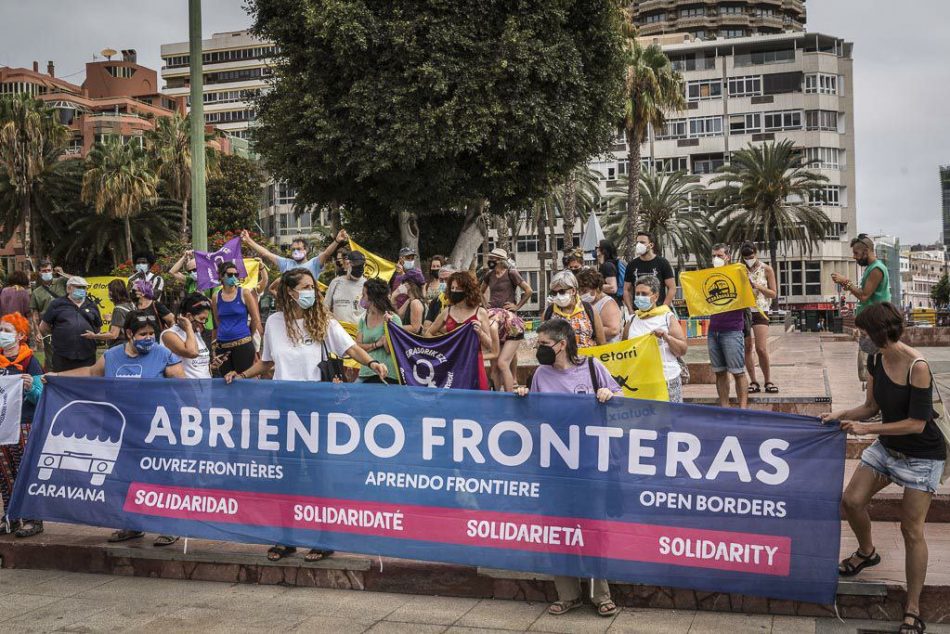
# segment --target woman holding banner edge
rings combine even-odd
[[[929,554],[924,531],[927,513],[946,466],[948,440],[935,422],[932,375],[928,363],[917,350],[901,342],[904,324],[902,312],[888,301],[870,305],[856,317],[855,326],[880,349],[867,360],[868,380],[865,403],[855,408],[822,415],[824,421],[840,420],[842,430],[857,435],[878,434],[876,441],[863,452],[859,468],[855,471],[842,497],[842,509],[858,541],[858,549],[839,564],[839,574],[848,578],[882,562],[872,539],[872,526],[867,508],[875,493],[893,483],[905,488],[901,505],[901,530],[905,545],[905,569],[907,590],[904,619],[899,631],[905,634],[924,632],[926,626],[920,618],[919,602],[927,571]],[[882,414],[880,423],[862,422],[878,413]]]
[[[276,312],[269,317],[266,324],[261,358],[243,372],[231,371],[223,376],[228,384],[240,379],[248,379],[273,371],[273,380],[308,381],[329,381],[332,377],[324,377],[321,366],[331,352],[339,357],[349,356],[370,369],[384,381],[389,372],[385,364],[373,358],[349,336],[337,320],[333,318],[318,296],[316,280],[309,269],[297,268],[284,272],[279,279],[276,291]],[[270,561],[277,561],[295,552],[297,547],[278,544],[268,549],[267,556]],[[311,548],[304,558],[308,562],[317,562],[333,554],[332,550]]]
[[[370,368],[364,365],[359,372],[359,383],[376,384],[385,383],[398,384],[396,368],[389,347],[389,343],[385,334],[387,323],[402,327],[402,322],[398,315],[394,314],[395,309],[391,303],[388,285],[377,277],[364,282],[360,304],[366,313],[359,319],[356,343],[372,358],[387,366],[387,378],[381,378]]]
[[[478,282],[472,274],[466,271],[459,271],[452,274],[449,279],[447,296],[450,303],[437,317],[426,333],[430,337],[449,333],[465,323],[472,322],[474,330],[478,336],[481,344],[478,360],[479,366],[479,390],[489,390],[487,374],[484,365],[485,355],[497,356],[497,335],[493,337],[493,328],[489,321],[487,310],[481,306],[482,298]]]

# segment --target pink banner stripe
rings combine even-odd
[[[790,537],[577,518],[569,518],[440,507],[209,489],[184,488],[142,483],[131,483],[123,511],[146,515],[192,520],[370,535],[468,546],[555,553],[783,576],[788,576],[791,556]]]

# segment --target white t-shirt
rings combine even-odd
[[[676,317],[670,311],[664,314],[642,319],[635,315],[631,321],[628,336],[629,340],[652,332],[657,329],[664,329],[669,331],[669,322]],[[668,382],[680,376],[681,368],[675,356],[670,349],[669,344],[662,339],[658,339],[661,358],[663,365],[664,377]]]
[[[210,364],[210,354],[206,344],[201,336],[196,333],[195,338],[197,342],[198,350],[198,357],[191,359],[181,357],[184,373],[186,378],[202,379],[211,379]],[[162,333],[162,342],[164,345],[164,339],[168,334],[172,333],[178,337],[183,343],[187,340],[187,335],[181,327],[176,324]]]
[[[334,316],[339,321],[357,324],[361,317],[365,314],[365,310],[360,307],[359,303],[362,296],[362,291],[366,277],[361,277],[357,280],[350,279],[346,276],[340,276],[334,278],[330,283],[324,298],[324,305]]]
[[[295,345],[288,337],[284,313],[276,312],[269,316],[266,322],[262,356],[263,361],[274,363],[274,380],[321,381],[321,373],[318,366],[324,359],[323,344],[319,341],[313,341],[307,336],[303,326],[303,319],[298,319],[298,325],[305,338],[303,342]],[[356,344],[346,332],[337,320],[330,318],[324,342],[328,351],[342,357],[347,350]]]

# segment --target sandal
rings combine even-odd
[[[582,606],[582,599],[576,599],[572,601],[557,601],[551,604],[548,608],[548,613],[555,616],[559,616],[571,611]]]
[[[899,634],[923,634],[926,630],[926,625],[919,616],[919,615],[908,612],[904,613],[904,621],[908,618],[914,619],[912,623],[902,623],[899,630]]]
[[[764,383],[764,391],[767,393],[778,393],[779,391],[778,387],[773,384],[775,383],[769,382]]]
[[[20,538],[24,538],[31,537],[44,532],[43,522],[40,520],[25,520],[20,523],[20,528],[14,532],[15,537]]]
[[[139,538],[144,537],[144,532],[140,531],[128,530],[116,530],[108,539],[108,543],[117,543]]]
[[[277,561],[296,552],[296,547],[279,545],[276,545],[267,550],[267,558],[271,561]]]
[[[839,576],[848,577],[854,576],[861,572],[864,568],[875,566],[881,563],[881,557],[877,554],[875,549],[871,554],[866,555],[857,550],[849,557],[841,561],[839,565]],[[856,557],[861,560],[859,564],[855,565],[851,560]]]
[[[163,547],[171,545],[179,541],[179,536],[160,535],[153,541],[153,546],[158,547]]]
[[[612,600],[609,599],[602,602],[597,605],[597,612],[600,617],[610,617],[616,615],[620,610]]]
[[[330,550],[311,549],[304,557],[304,560],[311,563],[317,562],[327,558],[334,554],[334,551]]]
[[[748,388],[748,393],[752,394],[753,393],[757,393],[761,392],[761,389],[759,383],[755,381],[751,381]]]

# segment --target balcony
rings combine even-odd
[[[657,10],[671,8],[674,4],[673,0],[646,0],[636,5],[637,9],[639,15]]]
[[[771,16],[753,16],[751,19],[751,26],[760,28],[773,29],[779,31],[784,30],[785,26],[782,17],[778,15],[773,15]]]
[[[679,17],[676,21],[676,28],[679,29],[706,28],[711,28],[716,23],[708,16],[702,15],[704,16],[693,16]]]

